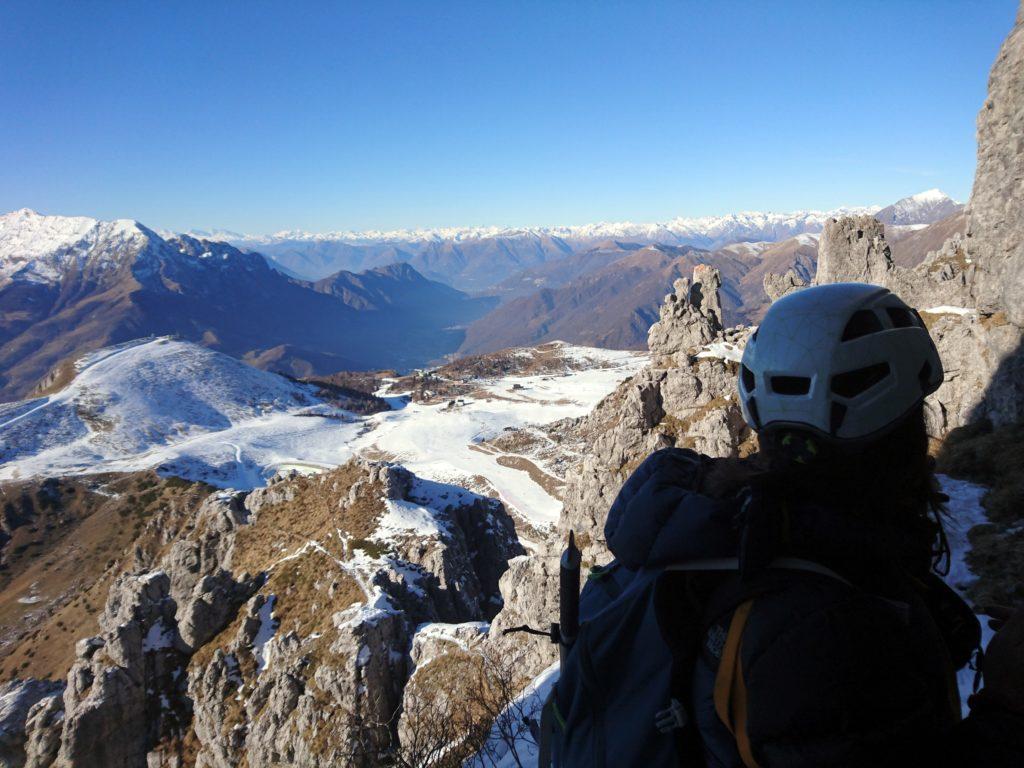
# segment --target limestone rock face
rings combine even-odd
[[[59,750],[64,712],[62,696],[58,695],[43,698],[29,710],[25,726],[26,739],[25,748],[25,768],[44,768],[53,764]]]
[[[1024,409],[1019,382],[1014,380],[1013,360],[1019,361],[1020,329],[1001,316],[983,316],[976,312],[962,314],[946,311],[921,313],[943,360],[944,383],[926,402],[926,413],[930,434],[940,437],[957,427],[982,419],[988,419],[997,424],[1024,419]]]
[[[1002,46],[990,74],[987,98],[977,118],[978,153],[975,179],[968,207],[967,252],[980,264],[976,292],[979,310],[986,313],[1002,310],[1015,325],[1024,327],[1024,4],[1018,12],[1016,25]]]
[[[409,681],[402,692],[402,714],[397,729],[407,763],[421,764],[423,754],[431,751],[431,733],[423,725],[438,716],[453,721],[454,730],[465,724],[468,703],[479,704],[482,697],[486,696],[485,669],[488,657],[486,646],[488,625],[480,621],[460,624],[426,624],[418,630],[413,638],[409,658],[411,669]],[[512,662],[518,669],[521,663],[517,660]]]
[[[19,768],[26,763],[28,732],[27,722],[32,719],[34,710],[38,707],[44,707],[53,700],[59,701],[63,686],[58,683],[40,680],[30,679],[26,680],[12,680],[0,686],[0,765],[12,768]]]
[[[359,462],[316,478],[290,478],[251,494],[249,528],[233,550],[234,560],[250,562],[257,549],[267,577],[229,626],[194,654],[188,666],[188,695],[194,710],[192,725],[200,743],[196,765],[224,767],[378,765],[379,755],[399,737],[398,714],[408,678],[419,661],[439,650],[418,639],[417,626],[466,626],[465,633],[453,632],[455,640],[476,636],[500,607],[499,581],[510,558],[522,553],[511,518],[500,503],[451,486],[423,481],[399,466],[378,462]],[[312,522],[311,506],[324,510],[323,522]]]
[[[869,215],[843,217],[826,222],[819,244],[818,262],[815,284],[822,284],[846,282],[856,282],[886,285],[894,266],[890,249],[884,239],[884,225]]]
[[[191,651],[221,629],[259,582],[247,575],[237,582],[223,566],[229,565],[234,535],[247,516],[238,495],[213,494],[192,515],[187,535],[169,542],[157,568],[145,572],[129,571],[119,575],[110,589],[104,611],[99,617],[100,635],[79,640],[63,696],[39,703],[29,712],[25,726],[27,766],[143,766],[162,740],[179,736],[190,719],[191,705],[186,696],[185,664]]]
[[[368,765],[369,746],[383,749],[386,745],[376,724],[387,723],[397,709],[405,676],[405,655],[397,651],[409,642],[402,619],[396,611],[371,617],[358,615],[360,610],[335,615],[336,632],[322,638],[322,648],[313,648],[295,631],[275,639],[272,652],[260,642],[269,599],[259,594],[244,607],[242,624],[226,647],[216,649],[210,662],[192,665],[188,692],[195,703],[193,727],[202,745],[196,766],[271,766],[283,764],[307,766]]]
[[[512,519],[500,502],[455,487],[421,480],[403,468],[389,463],[358,461],[317,477],[286,476],[249,495],[217,491],[176,522],[177,538],[167,537],[146,571],[127,569],[116,578],[99,621],[101,633],[79,640],[66,687],[29,680],[0,700],[1,749],[10,751],[12,765],[100,768],[184,767],[181,756],[186,743],[198,766],[378,766],[381,752],[394,745],[403,691],[412,670],[451,643],[418,638],[416,627],[457,625],[447,636],[458,644],[480,641],[501,603],[499,583],[511,559],[523,554]]]
[[[57,762],[58,766],[85,766],[92,765],[133,767],[143,764],[150,746],[158,740],[161,733],[175,725],[179,714],[180,688],[175,681],[183,666],[183,645],[176,630],[174,601],[170,596],[170,580],[166,573],[158,571],[140,576],[124,574],[113,584],[100,624],[104,634],[78,646],[79,657],[70,670],[64,697],[65,714]],[[157,696],[157,690],[163,694],[168,706]]]
[[[558,620],[558,573],[560,553],[556,550],[557,540],[546,542],[546,548],[539,552],[513,559],[500,583],[503,607],[491,624],[488,642],[497,655],[513,659],[530,678],[558,658],[557,647],[546,638],[522,633],[504,635],[505,630],[524,625],[544,630]]]
[[[706,265],[698,265],[694,270],[693,279],[681,278],[675,281],[673,293],[666,296],[661,308],[659,321],[652,325],[648,333],[648,347],[654,356],[669,356],[691,352],[713,341],[722,330],[722,311],[720,297],[721,279],[719,271]]]
[[[237,608],[256,588],[256,580],[244,573],[237,582],[231,573],[231,554],[235,533],[247,520],[249,513],[244,505],[242,494],[215,494],[207,499],[197,511],[195,525],[202,535],[184,538],[173,543],[161,566],[170,579],[170,595],[177,607],[178,628],[182,640],[191,650],[201,646],[225,625]]]
[[[763,288],[770,301],[774,302],[786,295],[807,285],[807,283],[794,269],[789,269],[784,275],[780,276],[773,273],[767,273],[763,279]]]

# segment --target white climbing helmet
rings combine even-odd
[[[788,426],[807,428],[834,442],[858,441],[878,436],[894,426],[943,382],[943,371],[938,352],[918,313],[885,288],[859,283],[843,283],[811,287],[791,293],[773,304],[745,347],[740,368],[739,391],[743,414],[747,423],[757,432]]]

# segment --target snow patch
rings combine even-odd
[[[276,601],[276,595],[270,595],[265,601],[258,611],[258,617],[260,624],[253,642],[253,655],[257,663],[257,674],[266,669],[272,659],[273,647],[272,641],[279,623],[273,618],[273,608]]]
[[[539,746],[527,728],[518,726],[523,717],[540,721],[541,711],[559,676],[559,666],[556,662],[540,673],[506,709],[498,718],[504,720],[505,728],[498,722],[493,726],[483,753],[470,758],[464,765],[477,768],[537,768]],[[502,735],[502,730],[514,732],[514,750]]]
[[[357,668],[363,668],[369,663],[372,657],[372,649],[367,645],[362,645],[359,650],[356,660],[356,664]]]
[[[143,641],[142,652],[148,652],[162,650],[173,647],[175,634],[174,629],[165,625],[162,618],[151,625]]]
[[[947,506],[949,514],[944,519],[944,526],[951,553],[949,574],[944,578],[948,584],[962,594],[971,583],[977,579],[967,564],[966,557],[970,549],[969,532],[973,527],[989,522],[981,502],[988,488],[939,474],[941,489],[950,499]],[[957,678],[964,715],[968,712],[967,700],[973,691],[975,672],[970,667],[958,671]],[[986,648],[994,633],[989,627],[986,616],[979,615],[982,632],[982,649]]]
[[[405,533],[410,532],[422,537],[433,536],[440,536],[449,532],[447,527],[437,519],[435,510],[404,500],[384,499],[386,512],[379,521],[379,528],[375,538],[387,538],[387,532],[398,532]]]
[[[909,199],[919,203],[927,203],[942,202],[950,199],[946,194],[937,188],[935,188],[912,195]]]
[[[697,358],[715,358],[738,362],[742,361],[743,350],[736,345],[728,342],[720,341],[718,342],[713,342],[703,347],[696,355]]]
[[[951,314],[963,316],[976,314],[976,309],[947,305],[943,305],[921,310],[923,312],[931,314]]]

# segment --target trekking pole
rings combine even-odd
[[[559,644],[559,661],[560,673],[565,664],[566,658],[579,632],[579,603],[581,572],[581,551],[576,547],[574,533],[570,531],[567,546],[560,557],[559,580],[559,621],[551,625],[550,638]],[[540,737],[538,744],[538,768],[559,768],[561,761],[554,748],[555,710],[555,689],[551,690],[542,708],[539,727]]]
[[[579,629],[579,607],[581,572],[581,553],[575,542],[574,532],[570,531],[567,545],[560,558],[559,585],[559,638],[560,664],[564,664],[567,655],[576,639]]]

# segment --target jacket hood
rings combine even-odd
[[[736,556],[738,543],[734,520],[737,507],[734,501],[719,501],[697,493],[701,475],[710,459],[687,449],[668,448],[653,453],[636,470],[622,488],[609,511],[604,530],[607,543],[613,555],[627,568],[658,567],[692,559]]]

